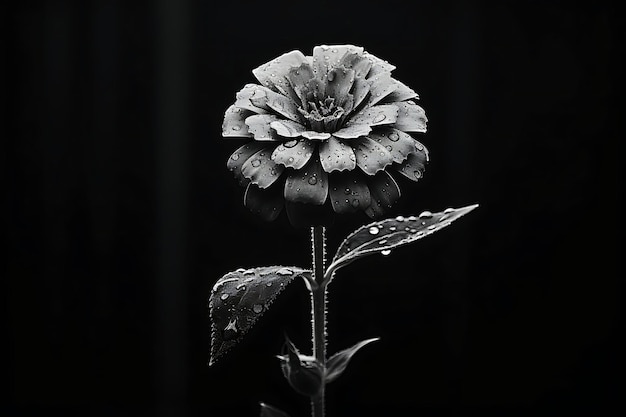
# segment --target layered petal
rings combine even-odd
[[[355,78],[354,75],[354,70],[343,67],[337,67],[339,68],[334,68],[328,73],[327,80],[326,94],[330,97],[334,98],[337,105],[343,107],[348,99],[348,95],[352,87]]]
[[[292,138],[300,136],[305,130],[306,132],[306,127],[299,123],[289,120],[277,120],[270,122],[270,127],[275,130],[277,134],[283,137],[288,138]]]
[[[380,75],[373,77],[370,82],[370,96],[368,101],[368,105],[371,106],[379,102],[384,99],[394,91],[398,88],[397,82],[393,79],[389,73],[384,73]]]
[[[353,170],[334,174],[329,178],[330,184],[329,194],[333,210],[337,213],[345,213],[354,212],[358,210],[364,210],[370,206],[371,202],[371,195],[364,176]]]
[[[263,190],[252,184],[248,184],[244,196],[244,204],[249,210],[258,215],[265,221],[272,221],[276,219],[282,210],[284,205],[284,199],[282,193],[282,188],[276,186]]]
[[[254,114],[252,111],[244,109],[231,105],[225,113],[222,125],[222,137],[253,137],[253,134],[249,132],[244,120],[249,116]]]
[[[356,166],[356,157],[352,148],[339,139],[333,136],[326,141],[322,142],[319,146],[319,151],[320,161],[324,171],[328,172],[349,170],[353,170]]]
[[[301,138],[299,139],[295,139],[284,142],[277,147],[273,152],[271,157],[274,162],[281,164],[289,168],[300,169],[309,161],[315,149],[315,144],[311,141],[305,138]]]
[[[258,141],[274,141],[279,140],[275,132],[271,127],[271,123],[274,121],[279,120],[277,116],[268,114],[261,114],[259,115],[254,115],[250,116],[245,119],[245,123],[248,127],[248,131],[254,135],[254,139]]]
[[[260,142],[251,142],[238,148],[230,157],[227,162],[227,167],[234,175],[241,185],[245,185],[250,181],[242,174],[242,166],[249,158],[259,151],[268,148],[267,144]]]
[[[428,154],[426,149],[422,144],[418,144],[423,149],[414,153],[410,154],[404,162],[397,167],[397,171],[409,179],[413,181],[417,181],[422,178],[423,174],[425,170],[425,166],[428,160]]]
[[[393,162],[400,163],[404,161],[411,152],[415,152],[417,150],[416,146],[417,142],[408,134],[400,130],[390,127],[378,127],[376,131],[371,133],[368,137],[377,142],[388,150],[393,158]]]
[[[235,106],[239,108],[245,109],[257,114],[265,114],[270,112],[271,108],[266,105],[266,100],[256,100],[257,93],[261,97],[265,97],[265,94],[260,93],[264,87],[254,84],[246,84],[243,89],[236,94]]]
[[[371,205],[364,211],[369,217],[374,218],[381,216],[399,199],[401,194],[398,185],[391,175],[384,170],[368,180],[368,186],[371,196]]]
[[[387,150],[384,146],[373,140],[367,137],[363,137],[353,141],[353,148],[356,158],[356,163],[362,171],[369,175],[373,175],[382,170],[393,163],[393,158],[391,152]]]
[[[396,89],[389,94],[382,102],[387,103],[400,102],[411,99],[419,99],[418,94],[413,90],[398,80],[393,80],[397,83]]]
[[[396,121],[398,114],[398,107],[394,104],[388,104],[386,105],[378,105],[366,108],[351,118],[347,125],[360,124],[369,126],[373,126],[396,123]]]
[[[241,169],[243,176],[249,180],[253,184],[263,189],[268,187],[274,183],[280,176],[284,170],[284,166],[276,163],[271,158],[272,152],[268,149],[261,149],[244,162]]]
[[[426,132],[427,128],[427,120],[424,109],[415,103],[410,101],[406,102],[393,103],[398,107],[398,112],[397,119],[394,126],[398,129],[408,132]]]
[[[253,75],[258,79],[261,84],[277,91],[279,91],[288,84],[286,77],[291,68],[300,66],[302,63],[307,62],[306,58],[299,50],[295,50],[286,53],[265,64],[258,67],[252,71]]]
[[[333,133],[333,136],[344,139],[353,139],[361,137],[366,135],[371,132],[372,128],[367,124],[352,124],[348,125]]]
[[[336,67],[342,59],[347,53],[354,53],[363,54],[363,48],[352,45],[322,45],[314,47],[313,52],[313,66],[319,78],[323,80],[332,68]]]
[[[305,111],[308,111],[307,85],[315,76],[313,69],[307,61],[299,65],[301,66],[290,68],[287,78],[292,89],[299,99],[302,107]]]
[[[284,195],[286,200],[296,203],[301,203],[317,205],[322,205],[326,200],[328,193],[328,175],[323,169],[318,159],[311,159],[307,165],[303,169],[291,172],[286,181],[284,191]]]

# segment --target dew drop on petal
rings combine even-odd
[[[271,287],[272,286],[272,282],[270,281],[266,283],[266,285],[267,287]]]
[[[391,250],[386,249],[388,250],[383,250],[381,251],[381,255],[386,256],[390,255],[391,254]]]
[[[233,125],[231,129],[234,131],[238,131],[242,128],[241,127],[237,125]]]
[[[220,298],[221,300],[225,300],[229,298],[229,294],[225,293],[221,295]]]
[[[345,188],[344,193],[344,194],[349,195],[351,194],[351,192],[350,188]]]
[[[356,208],[359,207],[360,203],[359,199],[353,199],[351,203],[352,207]]]
[[[389,134],[389,139],[394,142],[399,140],[399,135],[395,132],[393,132]]]
[[[391,145],[387,145],[386,148],[388,151],[392,151],[393,149]],[[385,155],[381,153],[383,157]]]
[[[236,161],[237,160],[241,157],[240,156],[238,153],[236,153],[232,155],[231,158],[231,159]]]
[[[316,185],[317,183],[318,182],[316,177],[311,177],[308,179],[308,183],[311,185]]]
[[[385,114],[381,113],[379,113],[373,120],[374,123],[377,123],[381,122],[386,119],[386,118]]]
[[[375,235],[379,233],[379,231],[380,231],[378,227],[374,226],[373,226],[369,228],[369,233],[373,235]]]
[[[251,164],[254,167],[259,167],[261,165],[261,161],[257,159],[256,159],[252,161]]]
[[[296,139],[290,140],[283,143],[283,146],[287,148],[292,148],[296,146],[298,142],[297,138]]]
[[[332,82],[333,81],[335,77],[335,73],[334,72],[330,72],[328,75],[328,78],[327,78],[329,82]]]

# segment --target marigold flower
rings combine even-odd
[[[320,206],[328,202],[336,214],[363,210],[369,217],[378,217],[400,197],[400,189],[390,172],[398,173],[414,181],[422,177],[428,157],[428,150],[411,135],[426,132],[427,119],[424,110],[414,102],[419,98],[413,90],[390,76],[394,66],[353,45],[321,46],[314,47],[312,56],[306,56],[297,50],[286,53],[252,71],[261,84],[247,84],[236,96],[236,101],[226,111],[222,128],[223,137],[244,137],[254,139],[236,150],[229,158],[227,166],[246,188],[243,204],[267,220],[275,220],[285,204],[298,203]]]

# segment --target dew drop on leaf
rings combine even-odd
[[[284,275],[289,275],[293,274],[293,271],[291,269],[287,268],[282,268],[277,271],[276,270],[276,274],[286,276]]]
[[[391,250],[382,250],[381,253],[382,254],[380,255],[387,256],[391,254]]]
[[[405,220],[406,219],[402,216],[398,216],[394,219],[399,222],[400,222]]]
[[[419,218],[423,219],[426,218],[431,218],[433,217],[433,213],[429,211],[423,211],[419,216]]]
[[[369,228],[369,233],[373,235],[375,235],[379,233],[379,231],[380,231],[378,227],[374,226],[373,226]]]

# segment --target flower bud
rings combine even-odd
[[[315,396],[320,390],[324,373],[323,368],[319,362],[312,356],[301,355],[290,340],[287,338],[283,347],[283,352],[287,351],[286,354],[277,356],[281,361],[281,365],[283,374],[293,389],[298,393],[309,396]]]

